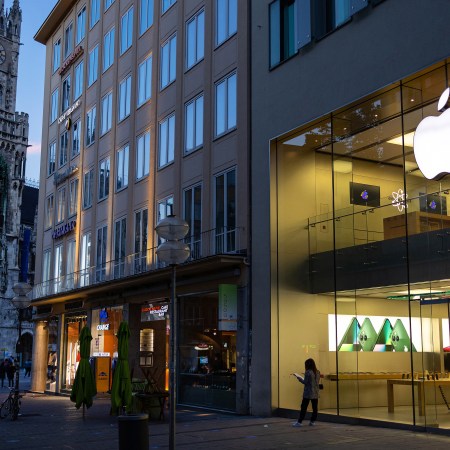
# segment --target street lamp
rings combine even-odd
[[[12,288],[16,296],[11,299],[12,304],[18,311],[18,329],[19,333],[18,342],[21,348],[21,337],[22,329],[21,329],[23,314],[22,316],[22,312],[29,306],[31,302],[27,295],[32,289],[32,288],[28,283],[24,282],[18,282]],[[15,390],[18,395],[19,389],[19,372],[20,368],[16,366],[15,381]]]
[[[183,263],[190,257],[190,248],[181,240],[185,237],[189,230],[189,225],[184,221],[175,217],[174,215],[170,215],[159,221],[155,229],[157,235],[166,240],[157,247],[156,253],[160,261],[170,265],[172,269],[171,298],[170,321],[170,352],[169,375],[170,414],[169,435],[169,446],[170,450],[175,450],[176,406],[176,391],[177,369],[176,365],[177,359],[176,354],[177,344],[177,328],[178,324],[177,317],[176,290],[176,265]]]

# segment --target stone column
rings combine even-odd
[[[44,392],[46,387],[48,356],[48,332],[47,323],[44,321],[37,321],[35,324],[33,350],[31,380],[31,391],[36,392]]]

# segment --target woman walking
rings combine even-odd
[[[297,374],[293,374],[304,386],[304,392],[298,421],[293,423],[292,426],[301,428],[303,419],[305,418],[306,413],[310,400],[313,410],[309,425],[314,426],[317,418],[318,410],[319,389],[320,377],[320,373],[316,366],[315,362],[312,358],[305,360],[305,374],[304,378]]]

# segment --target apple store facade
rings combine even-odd
[[[442,95],[449,85],[450,67],[442,62],[281,136],[271,142],[271,180],[272,220],[271,235],[277,264],[272,264],[272,298],[276,298],[277,324],[272,343],[276,342],[276,405],[281,410],[297,410],[301,389],[290,373],[302,371],[305,357],[313,357],[324,377],[324,389],[321,393],[319,413],[427,427],[450,428],[450,175],[449,159],[442,154],[443,149],[450,155],[450,112],[442,112],[447,105],[447,97]],[[294,340],[299,351],[293,356],[292,345],[282,345]]]

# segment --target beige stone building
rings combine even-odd
[[[59,392],[70,391],[79,358],[78,338],[81,328],[87,323],[93,336],[91,351],[99,391],[108,390],[117,353],[116,333],[121,320],[128,320],[131,328],[130,363],[134,378],[146,379],[162,390],[167,389],[171,269],[156,259],[155,250],[160,243],[154,230],[158,221],[172,213],[186,220],[191,228],[185,240],[191,251],[189,260],[177,268],[179,358],[179,403],[244,412],[248,411],[248,330],[249,296],[248,273],[249,212],[248,7],[237,0],[60,0],[35,35],[36,40],[46,46],[46,61],[37,252],[36,285],[33,292],[36,334],[33,358],[33,390]]]

